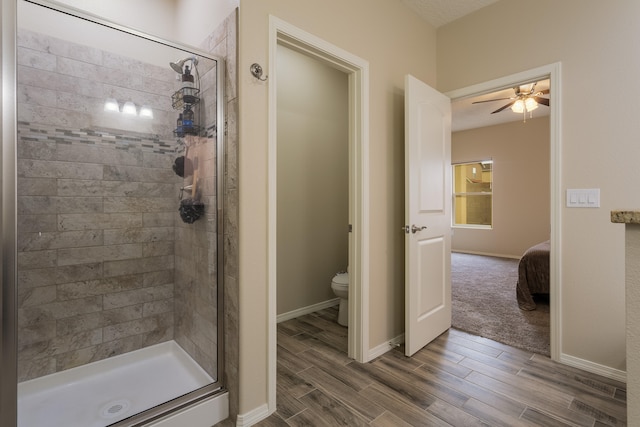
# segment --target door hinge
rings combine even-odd
[[[348,231],[350,234],[353,230],[353,228],[352,224],[349,224],[348,227]]]

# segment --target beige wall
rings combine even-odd
[[[519,258],[528,247],[548,239],[550,235],[550,182],[549,117],[540,117],[503,124],[452,133],[452,163],[459,163],[493,159],[493,229],[455,228],[452,238],[452,250],[462,252],[479,253]],[[509,111],[502,114],[514,114]]]
[[[241,3],[240,12],[239,46],[240,152],[240,284],[241,414],[265,404],[267,399],[267,225],[267,183],[268,90],[273,81],[265,83],[256,81],[249,73],[249,66],[255,61],[266,67],[269,56],[269,14],[273,15],[368,61],[370,68],[370,114],[369,118],[370,150],[370,237],[370,346],[375,347],[404,331],[403,274],[404,263],[403,236],[399,229],[403,222],[403,129],[404,125],[403,102],[403,79],[407,72],[430,84],[435,84],[435,31],[397,1],[389,0],[369,0],[306,2],[291,0],[248,0]]]
[[[637,141],[640,106],[626,94],[639,92],[640,56],[635,54],[640,34],[637,18],[640,14],[640,2],[629,0],[609,2],[570,0],[559,2],[551,0],[525,0],[516,2],[503,0],[438,30],[438,88],[442,91],[452,90],[555,62],[561,61],[561,137],[560,182],[563,198],[566,188],[601,188],[601,207],[596,209],[561,208],[560,239],[561,306],[560,333],[563,357],[592,363],[607,368],[625,370],[624,267],[623,229],[609,222],[610,210],[640,206],[640,194],[637,190],[636,172],[640,149]],[[523,16],[532,16],[542,30],[523,31]]]
[[[277,87],[277,297],[277,315],[286,313],[336,298],[330,287],[331,279],[336,272],[346,270],[348,261],[348,82],[346,74],[289,48],[278,46],[277,65],[279,83]]]

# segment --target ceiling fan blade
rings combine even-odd
[[[502,111],[509,107],[510,107],[516,102],[515,100],[511,102],[496,110],[491,113],[492,114],[494,114]]]
[[[534,96],[535,101],[539,103],[544,105],[549,106],[550,104],[549,105],[550,100],[546,98],[542,98],[537,96]]]
[[[500,100],[504,100],[513,99],[512,97],[507,97],[505,98],[501,98],[486,100],[484,100],[472,102],[472,104],[476,104],[480,103],[491,102]]]

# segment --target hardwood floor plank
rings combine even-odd
[[[521,366],[529,361],[533,355],[532,353],[503,351],[498,357],[499,359],[512,364],[516,364]]]
[[[622,400],[626,403],[626,390],[622,393],[618,393],[620,389],[613,385],[608,381],[603,381],[602,378],[592,375],[586,375],[583,373],[574,373],[570,371],[562,370],[552,370],[547,367],[543,367],[539,365],[527,364],[521,371],[521,375],[529,375],[536,378],[540,378],[544,381],[550,384],[556,384],[578,393],[580,392],[591,393],[608,397],[614,397],[619,396],[618,400]]]
[[[328,395],[318,389],[316,389],[298,399],[315,413],[319,415],[320,419],[323,420],[323,424],[318,423],[311,425],[345,426],[352,427],[365,426],[369,423],[360,417],[357,413],[350,411],[344,404]]]
[[[412,357],[420,362],[424,365],[428,365],[435,369],[444,371],[462,378],[466,377],[472,370],[457,363],[454,363],[437,355],[437,353],[432,352],[426,347],[417,352]]]
[[[497,411],[492,407],[475,399],[470,399],[464,406],[465,411],[493,427],[503,426],[504,427],[528,427],[535,426],[535,424],[525,420],[521,420],[499,411]]]
[[[290,418],[306,409],[306,406],[291,394],[290,389],[286,387],[283,382],[278,382],[276,386],[277,392],[276,400],[277,414],[284,420]]]
[[[390,412],[386,411],[383,414],[371,422],[370,425],[376,427],[413,427],[401,419],[397,416]]]
[[[290,324],[294,328],[301,333],[306,333],[311,335],[323,332],[325,330],[317,326],[310,322],[303,320],[307,317],[303,317],[301,318],[295,318],[290,320],[284,323]]]
[[[426,410],[454,427],[455,426],[476,427],[487,426],[487,424],[482,422],[481,420],[472,415],[465,412],[459,408],[442,401],[437,401]]]
[[[333,333],[339,336],[347,337],[348,333],[348,328],[338,324],[336,321],[337,317],[337,312],[334,318],[332,314],[331,316],[314,316],[313,313],[308,317],[300,321],[307,322],[314,326],[319,328],[324,331]]]
[[[376,360],[384,358],[397,361],[403,365],[405,370],[414,370],[418,368],[425,363],[414,357],[408,357],[402,352],[396,349],[387,352],[380,356]]]
[[[626,402],[621,402],[613,398],[598,398],[592,394],[582,393],[578,393],[571,406],[576,408],[583,412],[586,407],[590,408],[586,413],[597,413],[598,416],[592,415],[597,419],[603,421],[610,422],[610,420],[615,419],[614,425],[626,424],[627,419]],[[603,419],[602,413],[606,414]]]
[[[616,388],[606,384],[584,377],[577,377],[575,376],[569,377],[560,373],[550,371],[547,369],[541,369],[538,367],[525,366],[518,374],[518,376],[540,382],[556,388],[559,390],[564,390],[574,394],[582,393],[595,394],[601,397],[615,398]]]
[[[290,336],[284,333],[277,333],[277,344],[290,351],[291,353],[296,354],[300,353],[309,349],[309,347],[302,341],[292,336]]]
[[[316,388],[321,390],[326,394],[338,400],[360,414],[364,418],[369,422],[381,415],[385,409],[358,394],[356,390],[320,369],[315,366],[303,372],[299,375]]]
[[[576,368],[572,366],[566,365],[553,361],[546,357],[538,355],[534,355],[528,363],[532,364],[545,366],[552,370],[565,373],[567,375],[576,375],[588,377],[620,389],[626,390],[626,384],[617,380],[605,377]]]
[[[575,427],[588,426],[592,425],[593,420],[584,424],[568,423],[543,413],[533,408],[527,408],[523,414],[522,413],[521,419],[534,423],[536,426],[545,427],[559,427],[566,426]]]
[[[309,392],[314,389],[313,385],[307,382],[293,372],[286,368],[283,364],[278,361],[277,364],[277,384],[281,384],[282,386],[287,388],[289,394],[296,398],[297,398]]]
[[[594,420],[584,418],[584,414],[589,415],[587,411],[578,411],[570,406],[574,400],[572,396],[566,395],[562,393],[550,392],[548,387],[538,389],[523,382],[519,383],[515,382],[510,384],[475,371],[467,377],[468,381],[492,390],[498,393],[508,396],[540,411],[553,414],[560,419],[580,423],[587,421],[589,426]]]
[[[334,363],[340,365],[346,365],[354,360],[348,357],[346,352],[339,350],[323,341],[320,340],[313,336],[305,334],[296,337],[305,343],[309,348],[317,351],[322,354],[329,359]]]
[[[395,393],[389,393],[389,389],[385,389],[385,387],[378,384],[373,384],[359,392],[368,399],[376,402],[381,406],[394,415],[410,425],[418,427],[423,426],[427,427],[440,426],[446,427],[451,425],[430,413],[410,403],[403,399],[399,399]]]
[[[469,348],[492,357],[498,357],[503,351],[494,347],[484,344],[474,340],[471,340],[466,337],[454,334],[450,334],[447,341],[453,343]]]
[[[348,344],[345,336],[337,335],[331,332],[326,331],[324,332],[315,334],[314,337],[321,341],[322,341],[339,351],[346,354],[348,350]]]
[[[426,392],[424,389],[414,383],[408,383],[385,370],[370,363],[360,364],[356,362],[352,362],[349,366],[352,370],[368,376],[378,383],[383,387],[392,391],[403,398],[408,402],[422,409],[426,409],[430,405],[435,402],[435,397]]]
[[[538,384],[515,375],[503,374],[496,370],[476,369],[465,379],[475,384],[495,391],[511,397],[519,401],[528,405],[535,403],[542,405],[547,404],[559,404],[565,407],[569,406],[573,400],[573,396],[564,392],[560,392],[545,384]]]
[[[339,309],[339,304],[334,306],[330,307],[311,313],[309,317],[320,318],[335,323],[338,317]]]
[[[287,427],[291,425],[287,423],[287,422],[280,417],[276,412],[275,414],[273,414],[269,417],[255,424],[253,424],[257,427]]]
[[[312,366],[312,364],[292,353],[284,347],[278,344],[277,347],[277,361],[290,370],[295,373],[300,372]]]
[[[518,418],[525,409],[527,405],[500,394],[488,389],[477,385],[451,374],[437,369],[429,365],[425,365],[419,369],[430,375],[434,382],[438,382],[457,390],[489,406],[514,418]]]
[[[334,364],[331,359],[325,356],[325,355],[314,350],[309,350],[299,355],[301,358],[326,372],[330,375],[341,381],[355,390],[360,390],[372,383],[372,379],[367,376],[354,371],[349,367],[351,363],[345,366]]]
[[[431,380],[428,375],[423,375],[421,370],[414,369],[410,369],[411,365],[407,366],[407,364],[392,358],[380,358],[371,364],[380,367],[408,384],[410,384],[430,395],[456,406],[460,407],[468,400],[468,396],[446,386],[440,383],[437,383]]]
[[[464,359],[466,356],[458,354],[449,351],[441,345],[438,345],[434,342],[433,342],[427,346],[422,348],[420,351],[428,351],[433,353],[440,357],[453,363],[457,363]],[[404,346],[401,346],[403,353],[404,351]]]
[[[435,343],[431,343],[436,347],[440,346],[446,351],[450,351],[466,357],[458,363],[464,364],[465,360],[472,360],[484,363],[485,364],[502,370],[509,373],[517,373],[520,367],[512,363],[504,361],[495,357],[492,357],[472,349],[453,343],[443,342],[442,341]]]
[[[571,409],[583,414],[593,417],[597,421],[605,425],[610,426],[615,426],[626,425],[626,422],[619,420],[615,417],[600,409],[592,406],[579,400],[575,400],[571,405]]]
[[[328,422],[324,420],[309,407],[302,412],[287,420],[286,421],[288,426],[295,427],[307,427],[320,425],[324,426],[328,425]]]
[[[473,335],[466,332],[461,331],[454,329],[450,329],[450,333],[456,335],[460,335],[470,340],[476,341],[483,344],[509,353],[518,356],[528,359],[532,357],[533,353],[504,344],[487,338]]]

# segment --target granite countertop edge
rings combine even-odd
[[[611,211],[611,222],[613,223],[636,224],[640,224],[640,210],[617,210],[615,211]]]

